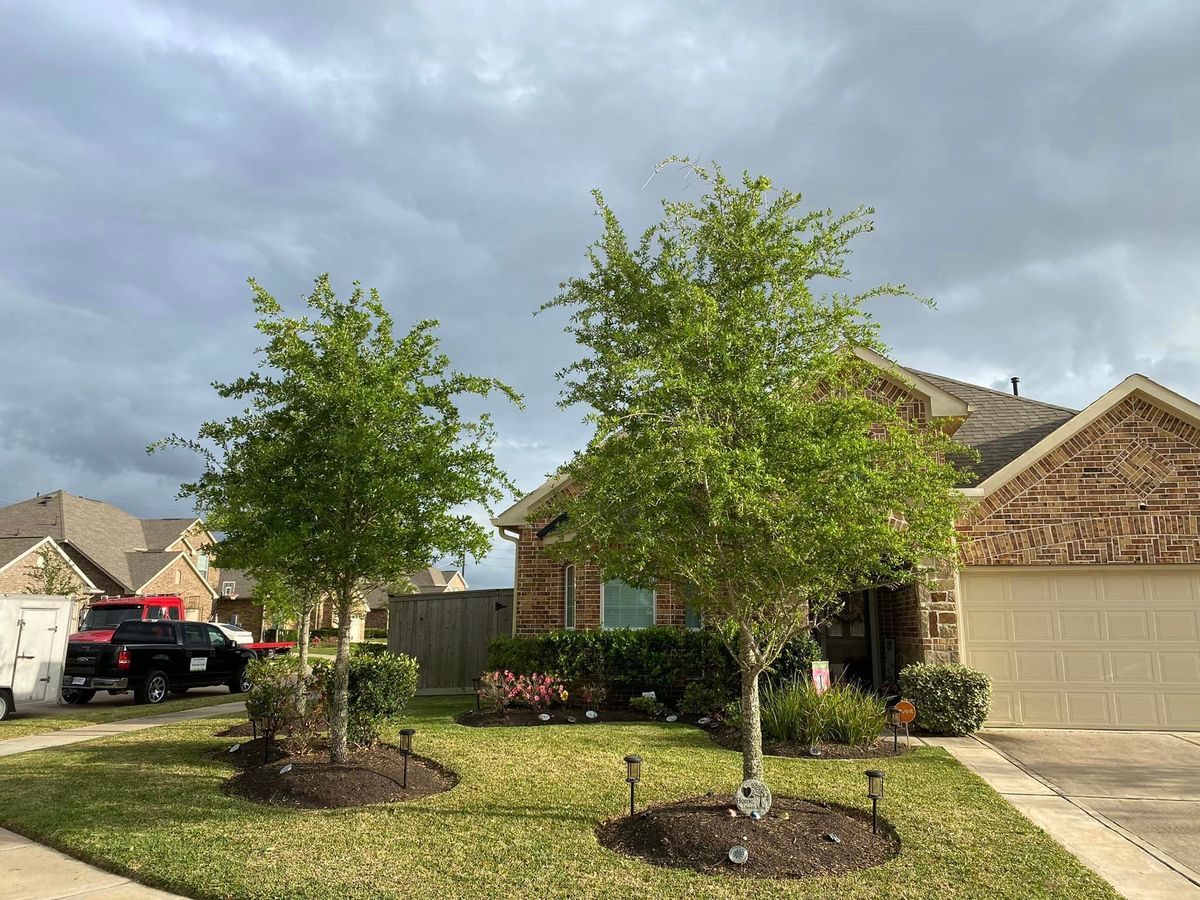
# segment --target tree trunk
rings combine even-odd
[[[312,605],[309,600],[305,599],[301,603],[301,613],[297,621],[297,643],[299,659],[298,664],[297,703],[300,714],[305,715],[307,711],[306,683],[308,671],[308,662],[311,627],[311,615]]]
[[[336,764],[344,764],[348,757],[347,741],[348,723],[348,691],[351,613],[353,596],[351,586],[343,585],[337,600],[338,618],[338,643],[334,671],[334,683],[330,724],[330,751],[331,761]]]
[[[744,629],[739,641],[739,666],[741,674],[741,728],[743,763],[743,779],[763,779],[763,764],[761,714],[759,692],[759,679],[762,669],[758,658],[759,654],[751,636]]]

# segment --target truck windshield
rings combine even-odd
[[[126,621],[117,627],[113,637],[113,643],[129,642],[134,643],[176,643],[176,637],[175,626],[169,622],[153,621]]]
[[[113,628],[124,621],[132,619],[140,619],[142,614],[142,607],[138,605],[105,605],[91,607],[86,614],[81,625],[81,631],[109,628]]]

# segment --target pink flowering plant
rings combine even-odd
[[[551,675],[518,675],[506,670],[487,673],[480,679],[480,700],[495,712],[504,713],[509,706],[516,705],[526,706],[536,712],[557,704],[566,702],[569,695],[561,680]]]

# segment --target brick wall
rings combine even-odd
[[[537,533],[549,520],[544,520],[521,528],[517,547],[514,594],[516,606],[516,634],[533,634],[565,628],[565,581],[568,565],[554,560],[546,554]],[[576,629],[600,628],[601,614],[602,580],[597,565],[585,563],[574,566],[576,609]],[[682,626],[685,622],[685,607],[670,584],[661,581],[656,589],[656,624]]]
[[[43,583],[31,570],[35,567],[38,554],[50,555],[56,551],[47,547],[38,547],[12,562],[0,575],[0,593],[27,594],[44,594]],[[73,572],[68,572],[68,576],[75,588],[77,598],[91,597],[91,594],[84,593],[86,586],[83,580]]]
[[[960,524],[960,560],[970,566],[1001,565],[1185,564],[1200,562],[1200,431],[1140,397],[1129,397],[1026,471],[983,500]]]
[[[213,600],[204,583],[183,557],[179,557],[147,583],[139,593],[145,596],[162,594],[175,595],[183,598],[185,610],[195,610],[194,616],[201,621],[206,621],[212,616]]]
[[[256,640],[262,640],[263,626],[263,606],[250,598],[241,598],[233,599],[226,597],[221,597],[214,601],[214,607],[218,621],[225,623],[230,623],[234,621],[233,617],[236,616],[238,625],[252,632]]]

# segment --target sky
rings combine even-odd
[[[663,199],[698,197],[697,185],[675,170],[650,178],[657,161],[676,153],[771,177],[819,208],[875,207],[876,230],[854,246],[852,288],[897,281],[936,301],[937,309],[891,298],[872,309],[898,362],[1000,389],[1018,374],[1024,395],[1080,409],[1134,371],[1200,399],[1200,65],[1200,4],[1185,2],[891,3],[399,2],[28,2],[0,0],[0,503],[62,488],[149,516],[189,515],[177,486],[199,472],[199,460],[183,451],[147,456],[147,443],[231,412],[208,385],[250,371],[258,343],[246,277],[253,276],[294,310],[321,271],[343,291],[356,279],[379,290],[400,328],[430,316],[457,368],[503,379],[525,395],[525,410],[496,405],[497,459],[525,493],[588,439],[581,408],[559,409],[555,373],[578,355],[561,313],[532,315],[565,278],[584,272],[586,247],[600,231],[589,191],[599,187],[631,232],[655,222]],[[512,546],[499,540],[491,555],[466,567],[473,588],[512,584]]]

